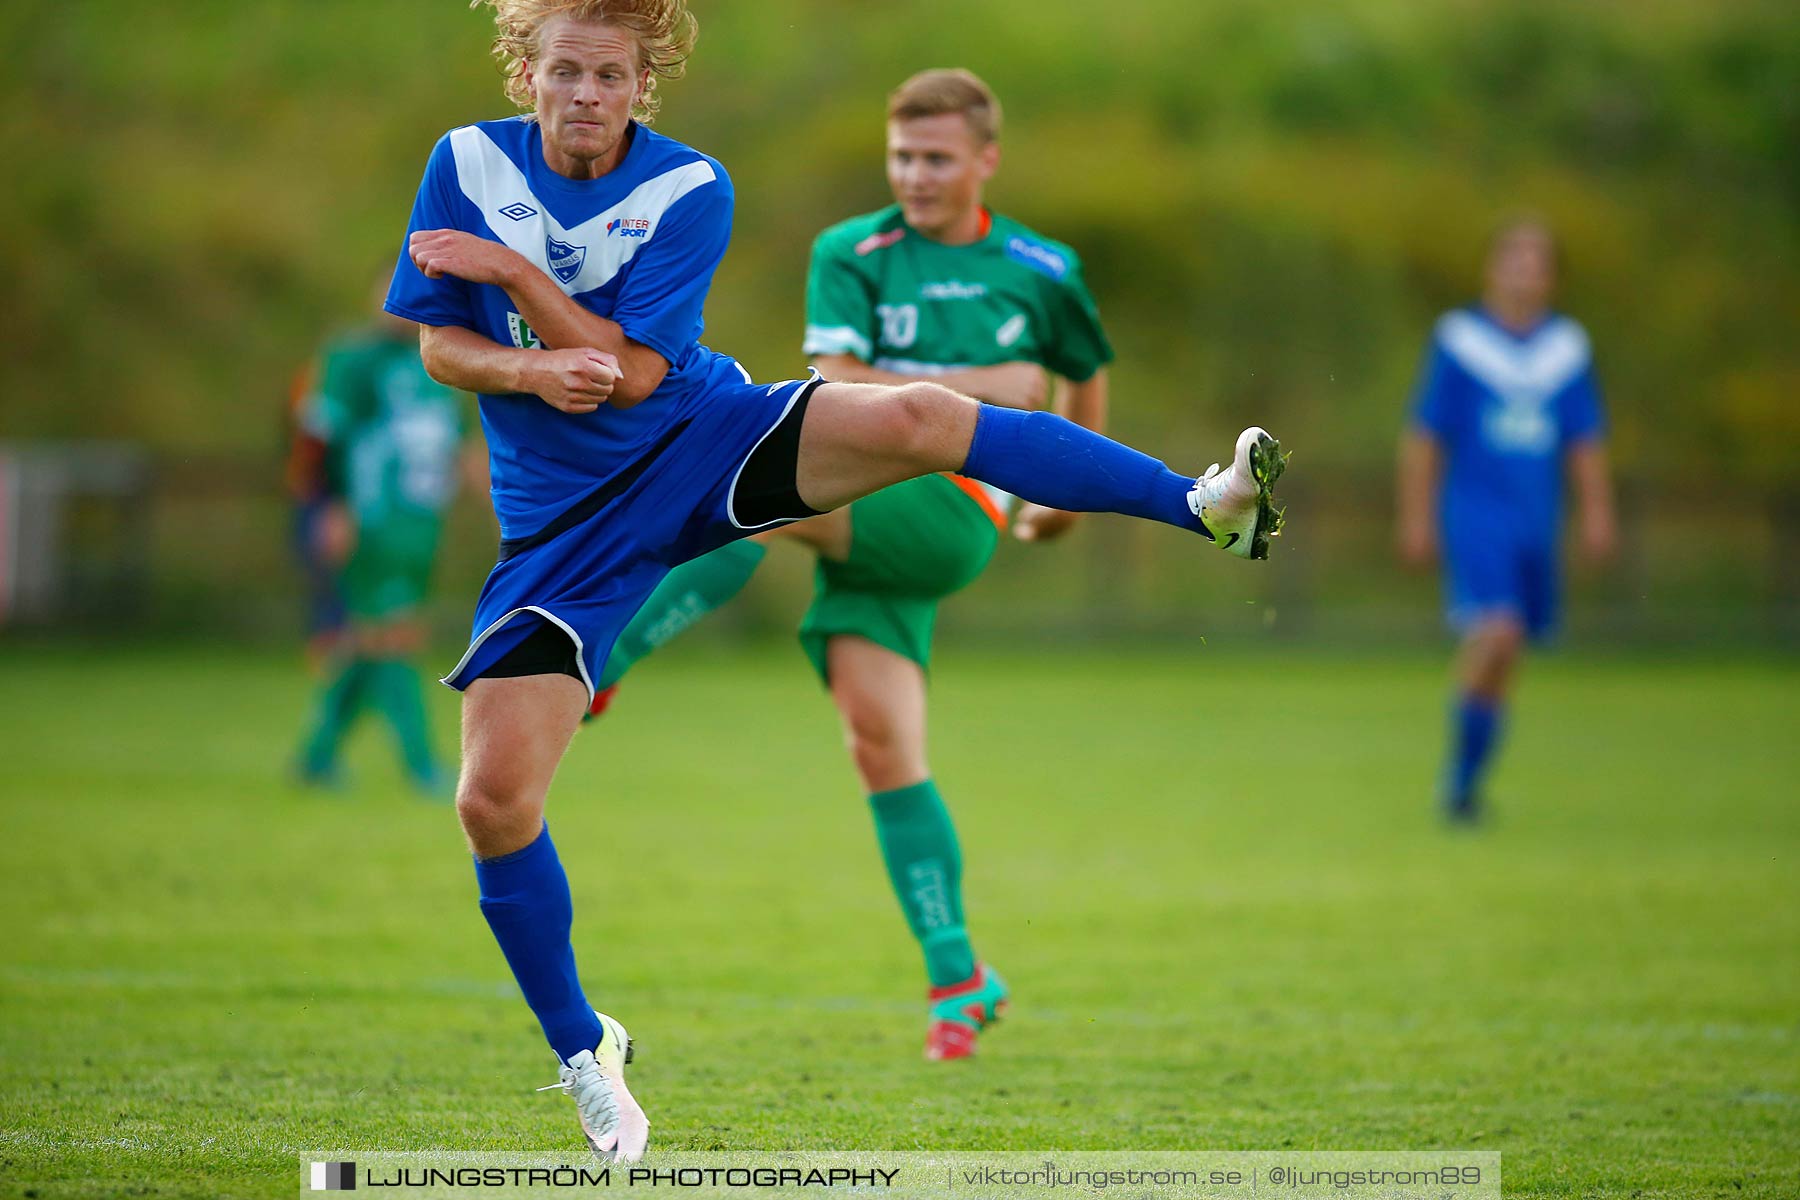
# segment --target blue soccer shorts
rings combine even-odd
[[[442,682],[460,691],[485,674],[510,675],[541,673],[509,668],[501,660],[548,624],[566,634],[574,648],[574,672],[590,693],[619,633],[672,567],[753,532],[817,514],[794,491],[799,431],[811,393],[823,380],[814,376],[772,385],[731,382],[712,387],[650,448],[533,536],[506,541],[478,599],[469,649]],[[537,659],[541,634],[527,651]]]
[[[1560,616],[1560,575],[1557,545],[1553,539],[1525,539],[1489,530],[1479,534],[1451,535],[1445,538],[1444,573],[1447,619],[1452,629],[1462,634],[1488,618],[1508,617],[1519,622],[1533,641],[1543,640],[1554,631]]]

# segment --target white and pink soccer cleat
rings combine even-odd
[[[1237,439],[1232,466],[1222,471],[1216,462],[1198,479],[1188,497],[1189,508],[1211,532],[1218,547],[1237,556],[1260,560],[1269,557],[1269,540],[1278,535],[1284,522],[1284,511],[1273,508],[1271,490],[1285,468],[1286,459],[1277,440],[1258,426],[1244,430]]]
[[[575,1100],[582,1129],[594,1152],[614,1162],[637,1162],[647,1147],[649,1120],[625,1084],[624,1067],[633,1058],[629,1035],[621,1024],[605,1014],[595,1012],[606,1032],[595,1051],[581,1051],[560,1068],[561,1082],[538,1090],[545,1091],[558,1087]]]

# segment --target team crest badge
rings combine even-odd
[[[586,246],[575,246],[558,240],[552,237],[546,237],[547,260],[553,274],[564,284],[572,283],[581,270],[587,250]]]

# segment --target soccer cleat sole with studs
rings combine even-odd
[[[1277,509],[1273,503],[1273,488],[1285,470],[1289,455],[1282,454],[1279,440],[1263,431],[1249,449],[1250,468],[1257,487],[1257,514],[1249,558],[1256,560],[1265,560],[1269,558],[1271,538],[1278,537],[1285,522],[1285,508]]]

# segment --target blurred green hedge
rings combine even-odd
[[[1796,472],[1799,442],[1800,24],[1788,3],[1292,2],[1141,0],[1106,7],[1053,0],[851,3],[840,0],[694,0],[703,32],[688,78],[668,88],[661,128],[722,158],[739,187],[736,239],[710,304],[708,340],[768,378],[795,372],[806,247],[823,224],[886,201],[879,154],[884,93],[925,65],[966,65],[989,77],[1007,105],[1006,162],[991,194],[996,206],[1079,247],[1116,339],[1118,428],[1184,462],[1254,415],[1317,461],[1369,466],[1386,457],[1431,316],[1474,290],[1484,235],[1498,216],[1525,206],[1546,212],[1568,239],[1567,307],[1592,329],[1625,460],[1643,472],[1679,465],[1768,486]],[[285,381],[327,328],[354,317],[382,263],[396,250],[425,154],[447,127],[507,112],[487,50],[488,18],[454,0],[341,0],[153,5],[94,0],[79,4],[4,7],[0,25],[11,47],[0,136],[11,176],[0,194],[0,430],[11,436],[129,437],[167,451],[274,461]]]

